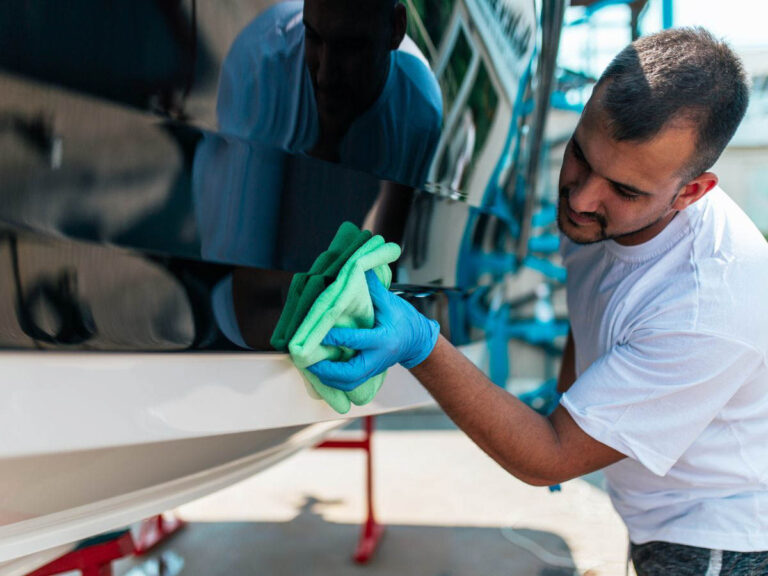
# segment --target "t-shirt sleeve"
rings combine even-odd
[[[721,336],[686,332],[657,332],[647,330],[623,344],[617,345],[593,363],[561,398],[561,403],[583,431],[595,439],[636,460],[656,474],[663,476],[692,444],[736,392],[756,371],[762,361],[762,355],[750,346]]]

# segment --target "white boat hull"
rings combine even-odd
[[[425,406],[432,400],[405,369],[394,367],[376,399],[366,407],[356,407],[342,419],[322,401],[309,397],[299,373],[284,354],[65,354],[32,352],[0,356],[3,369],[0,392],[5,400],[0,411],[0,470],[0,563],[121,527],[220,489],[245,478],[318,441],[352,417]]]

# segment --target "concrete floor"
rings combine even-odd
[[[381,417],[374,441],[376,512],[388,530],[371,564],[357,567],[351,560],[365,508],[363,455],[354,451],[305,451],[246,481],[178,509],[179,515],[191,523],[151,556],[116,564],[116,575],[260,575],[377,576],[381,575],[456,576],[464,575],[623,576],[627,542],[626,530],[602,490],[582,478],[564,484],[562,492],[552,494],[545,488],[530,487],[509,476],[439,414]]]

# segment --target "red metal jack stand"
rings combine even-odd
[[[371,442],[373,432],[374,416],[365,416],[364,421],[364,434],[361,439],[345,440],[328,440],[316,445],[317,449],[361,449],[365,451],[366,457],[366,482],[367,516],[361,532],[357,547],[352,559],[359,564],[365,564],[369,562],[374,554],[383,535],[385,527],[377,523],[375,519],[373,500],[373,476]]]
[[[143,521],[141,525],[139,533],[135,546],[134,554],[137,556],[143,555],[159,543],[169,537],[185,525],[184,521],[174,516],[169,518],[165,517],[162,513]]]
[[[143,555],[153,547],[184,526],[184,522],[176,518],[167,519],[161,514],[144,520],[141,525],[138,537],[135,541],[130,530],[118,533],[114,537],[73,550],[28,574],[26,576],[50,576],[72,571],[80,571],[83,576],[112,576],[112,562],[129,555]]]
[[[31,572],[26,576],[50,576],[76,570],[80,571],[83,576],[112,576],[112,561],[134,553],[134,543],[130,531],[125,531],[115,538],[101,543],[74,550]]]

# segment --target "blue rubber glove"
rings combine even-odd
[[[319,377],[325,385],[345,391],[352,390],[370,378],[398,363],[409,369],[423,362],[433,350],[439,336],[439,326],[437,322],[425,317],[406,301],[388,291],[371,270],[366,273],[366,279],[374,310],[375,325],[372,329],[332,328],[321,343],[330,346],[341,346],[357,351],[356,355],[346,362],[325,360],[310,366],[306,369]]]

